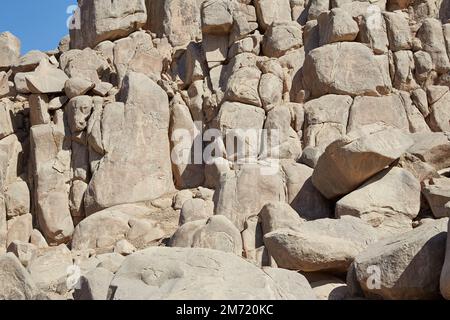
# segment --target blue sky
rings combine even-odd
[[[4,31],[9,31],[21,39],[22,45],[22,54],[34,49],[45,51],[56,48],[60,39],[68,33],[66,22],[70,15],[66,12],[68,7],[77,3],[77,0],[1,0],[0,21],[0,33]]]

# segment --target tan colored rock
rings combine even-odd
[[[48,245],[45,239],[39,230],[35,229],[32,230],[30,238],[30,243],[34,245],[39,248],[44,248],[48,247]]]
[[[252,139],[257,137],[264,125],[265,113],[263,109],[250,105],[234,102],[225,102],[221,107],[216,120],[216,127],[222,132],[224,144],[227,148],[228,156],[230,161],[236,160],[235,158],[244,157],[253,158],[257,156],[260,150],[260,140]],[[227,145],[228,141],[232,143],[232,145]],[[244,146],[247,150],[241,150]],[[237,138],[238,144],[234,143]]]
[[[77,218],[85,218],[84,203],[84,195],[87,189],[87,183],[83,181],[79,180],[74,180],[72,184],[69,197],[69,206],[72,216],[77,222]]]
[[[135,0],[117,3],[104,0],[94,0],[96,1],[84,2],[80,5],[80,9],[75,18],[80,20],[80,26],[71,30],[70,35],[71,40],[70,47],[74,49],[83,49],[87,47],[93,47],[105,40],[113,40],[126,36],[137,29],[144,26],[147,20],[147,10],[145,4],[145,0]]]
[[[437,176],[438,174],[435,168],[429,164],[422,161],[416,156],[409,153],[405,153],[398,161],[397,166],[406,170],[413,174],[421,183],[425,180]]]
[[[437,19],[429,18],[430,19],[425,19],[416,36],[421,40],[424,51],[428,52],[431,57],[436,71],[440,73],[444,73],[450,70],[450,63],[449,58],[447,54],[446,46],[441,22]]]
[[[373,49],[374,53],[379,54],[383,54],[387,53],[389,45],[386,23],[381,11],[377,5],[370,5],[367,9],[362,15],[362,20],[360,23],[360,31],[359,35],[362,43],[366,43]]]
[[[170,159],[169,128],[169,116],[168,98],[164,91],[146,76],[138,73],[131,73],[125,78],[123,88],[120,94],[120,100],[126,104],[109,104],[104,108],[102,120],[102,136],[103,146],[106,152],[90,182],[85,198],[86,213],[89,214],[115,205],[142,201],[153,200],[173,190],[172,173]]]
[[[31,277],[39,289],[45,292],[55,292],[63,295],[73,288],[68,287],[68,276],[70,276],[70,268],[73,264],[72,255],[69,249],[64,245],[59,245],[61,246],[42,249],[39,249],[29,262],[27,269],[31,276]]]
[[[228,34],[224,35],[204,34],[202,41],[202,47],[205,54],[206,60],[210,66],[217,65],[226,61],[228,54],[228,46],[229,38]]]
[[[83,50],[70,50],[61,55],[60,60],[61,69],[71,78],[81,78],[90,81],[95,84],[99,83],[102,80],[109,80],[109,75],[111,72],[111,67],[105,56],[100,52],[93,50],[90,47]]]
[[[0,300],[30,300],[37,299],[40,292],[30,275],[14,254],[10,253],[9,254],[0,256],[0,280],[2,284],[0,287]]]
[[[8,231],[7,235],[6,248],[14,241],[20,241],[26,243],[28,243],[33,229],[32,220],[33,219],[32,215],[28,213],[24,215],[13,218],[7,221]]]
[[[89,272],[81,277],[80,282],[80,288],[76,288],[75,293],[74,291],[75,300],[106,300],[108,296],[109,285],[113,278],[114,274],[110,271],[104,268],[99,267]]]
[[[48,110],[50,111],[54,111],[60,109],[65,105],[68,100],[69,99],[65,96],[59,96],[61,97],[56,97],[50,100],[48,106]]]
[[[283,22],[287,22],[292,20],[291,10],[289,0],[283,0],[279,1],[275,0],[256,0],[254,3],[256,10],[258,18],[258,22],[262,29],[265,30],[273,23]]]
[[[311,287],[306,278],[299,273],[274,267],[264,267],[263,271],[278,284],[282,287],[284,287],[288,290],[289,299],[302,300],[316,300],[316,294],[310,290]]]
[[[48,60],[44,59],[40,61],[39,65],[33,73],[28,74],[25,76],[27,84],[28,89],[33,93],[54,93],[63,92],[65,83],[68,79],[67,75],[61,70],[52,65]]]
[[[253,105],[257,107],[261,107],[262,105],[261,100],[259,96],[258,88],[261,76],[261,72],[255,67],[242,67],[232,74],[228,81],[226,88],[226,95],[225,93],[226,100],[233,102],[238,102]]]
[[[106,96],[113,88],[113,85],[107,82],[103,82],[96,84],[92,91],[95,95],[98,95],[102,97]]]
[[[433,104],[431,105],[430,109],[431,113],[428,121],[431,129],[435,132],[446,132],[450,131],[450,111],[448,107],[450,100],[450,92],[447,92],[443,97]]]
[[[438,171],[450,167],[450,140],[448,136],[444,133],[419,133],[411,135],[411,137],[414,141],[414,144],[409,148],[408,152],[416,156],[422,161],[427,163],[434,167]]]
[[[11,117],[13,106],[12,102],[8,99],[4,99],[0,100],[0,139],[2,139],[14,133],[14,130]]]
[[[403,102],[404,109],[405,109],[409,124],[409,131],[412,133],[431,133],[431,130],[426,121],[426,120],[421,111],[414,103],[412,99],[412,95],[404,91],[402,91],[399,93]]]
[[[348,132],[361,128],[361,127],[375,123],[379,123],[397,128],[409,133],[409,124],[404,105],[400,95],[392,94],[391,95],[379,97],[356,97],[350,111],[348,127]]]
[[[33,94],[29,96],[30,114],[30,121],[32,126],[45,124],[49,124],[51,119],[48,111],[49,103],[48,96],[44,94]]]
[[[301,217],[307,220],[314,220],[332,217],[334,213],[331,202],[324,197],[314,186],[311,179],[314,170],[305,165],[291,161],[286,161],[282,163],[282,168],[285,175],[288,200],[289,204],[294,208]]]
[[[346,283],[339,279],[339,278],[330,277],[311,282],[311,286],[318,300],[346,300],[349,296],[348,289]]]
[[[312,181],[315,187],[326,197],[330,199],[345,195],[354,190],[374,175],[395,161],[413,145],[413,140],[407,135],[398,129],[388,128],[377,125],[370,125],[354,131],[347,136],[331,144],[326,150],[319,160],[312,177]],[[347,160],[344,162],[339,160],[343,158]]]
[[[321,13],[330,10],[330,3],[329,1],[321,0],[313,0],[309,2],[308,13],[308,17],[307,15],[308,20],[314,20],[318,18]]]
[[[32,258],[36,253],[38,249],[35,245],[17,240],[15,240],[9,244],[8,248],[8,252],[10,252],[14,254],[19,260],[21,264],[25,267],[27,267]]]
[[[417,88],[418,86],[414,78],[414,57],[412,52],[408,50],[401,50],[393,53],[393,59],[395,67],[395,73],[393,79],[393,86],[397,89],[406,91],[410,91]]]
[[[31,92],[28,87],[26,76],[30,75],[33,73],[31,72],[27,73],[17,73],[14,77],[14,86],[16,90],[17,93],[26,94],[30,94]]]
[[[9,79],[10,74],[3,71],[1,71],[0,74],[0,98],[4,97],[10,94],[11,92],[10,84]]]
[[[265,235],[264,242],[270,254],[275,260],[278,266],[285,269],[298,270],[308,272],[332,270],[330,271],[346,272],[355,257],[364,250],[365,250],[370,243],[377,241],[378,237],[376,230],[366,223],[359,219],[352,217],[348,217],[341,219],[324,219],[306,222],[300,225],[297,230],[280,229],[271,233]]]
[[[354,265],[356,274],[356,279],[367,297],[380,297],[391,300],[404,299],[428,299],[439,298],[439,280],[444,260],[447,225],[449,219],[441,219],[423,225],[409,232],[394,236],[370,245],[366,250],[356,257]],[[379,287],[373,285],[377,280]]]
[[[415,74],[416,78],[420,81],[425,81],[429,78],[431,73],[433,69],[433,62],[431,56],[428,52],[423,51],[419,51],[414,53]]]
[[[359,43],[354,43],[344,42],[324,46],[311,51],[306,57],[303,72],[304,75],[303,82],[304,87],[310,91],[313,97],[317,97],[329,93],[355,96],[360,95],[366,95],[377,96],[390,93],[391,88],[391,84],[387,68],[380,59],[375,57],[370,49]],[[364,81],[361,81],[361,75],[364,75]]]
[[[314,296],[302,276],[295,273],[289,273],[281,270],[278,274],[266,273],[250,263],[232,254],[208,249],[190,248],[150,248],[127,257],[112,281],[110,287],[114,293],[110,298],[114,300],[149,299],[231,299],[244,299],[248,300],[271,299],[312,299]],[[165,285],[168,273],[180,275],[175,279],[176,285],[170,287]],[[157,270],[163,270],[151,281],[143,281],[144,275]],[[179,261],[180,264],[173,265],[174,260]]]
[[[175,180],[176,187],[180,189],[194,188],[203,184],[204,178],[204,167],[202,163],[203,154],[202,153],[201,128],[193,120],[189,109],[179,96],[172,100],[171,107],[171,118],[169,131],[171,142],[171,152],[172,168]]]
[[[274,105],[281,103],[283,98],[283,80],[276,76],[270,73],[262,74],[259,85],[259,94],[261,99],[262,105],[266,110]]]
[[[323,45],[336,42],[349,41],[354,41],[359,33],[359,28],[357,23],[353,19],[351,15],[344,10],[339,8],[334,8],[329,12],[325,12],[321,13],[318,17],[319,30],[320,38],[320,45]]]
[[[7,220],[6,211],[4,207],[4,200],[2,196],[0,196],[0,206],[1,204],[0,211],[0,254],[5,254],[7,251],[6,242],[7,244]]]
[[[412,45],[412,37],[407,18],[405,17],[404,13],[400,12],[384,12],[383,15],[385,19],[387,28],[387,32],[389,41],[389,49],[393,51],[406,50],[411,49]]]
[[[450,217],[450,178],[441,177],[443,178],[433,178],[428,181],[426,181],[422,191],[436,219]]]
[[[122,239],[117,242],[114,247],[114,252],[119,254],[123,256],[127,256],[137,251],[137,250],[131,243],[124,239]]]
[[[241,234],[234,224],[225,217],[220,215],[215,215],[206,220],[198,220],[184,224],[173,236],[170,241],[170,247],[176,247],[199,248],[206,248],[233,253],[239,256],[242,256],[243,248]]]
[[[424,117],[428,116],[430,111],[429,110],[428,102],[426,92],[421,88],[419,88],[411,92],[411,98],[415,106],[417,107]]]
[[[305,115],[305,122],[304,143],[306,147],[317,147],[321,146],[325,147],[347,133],[347,124],[349,117],[349,112],[353,102],[353,100],[350,96],[346,96],[330,94],[309,101],[304,105]]]
[[[251,35],[239,40],[234,42],[230,47],[228,53],[228,57],[231,58],[242,53],[252,53],[258,55],[259,55],[261,48],[261,44],[263,37],[259,34],[255,32],[255,34]]]
[[[16,64],[19,60],[21,48],[21,43],[19,39],[10,32],[4,32],[0,34],[0,68],[8,68]]]
[[[34,71],[39,64],[42,59],[50,60],[47,54],[43,52],[36,50],[32,50],[28,52],[25,55],[21,56],[17,63],[13,66],[14,72],[30,72]]]
[[[246,164],[238,167],[234,170],[227,173],[222,177],[219,187],[216,191],[215,204],[215,214],[225,216],[229,219],[237,226],[241,232],[244,228],[244,224],[247,219],[252,216],[257,215],[266,203],[272,201],[286,201],[283,178],[278,168],[268,167],[263,165],[253,164]]]
[[[205,200],[198,198],[193,198],[195,199],[190,199],[184,202],[181,210],[180,217],[179,225],[181,226],[192,221],[203,220],[210,218],[214,213],[214,203],[210,200],[205,201]]]
[[[302,32],[300,25],[296,22],[286,22],[284,23],[277,23],[270,26],[265,34],[262,46],[262,50],[265,56],[278,58],[284,55],[289,51],[294,50],[299,48],[303,45],[303,41]]]
[[[450,23],[445,23],[447,24],[443,24],[443,31],[446,45],[447,51],[448,54],[450,51]],[[450,60],[450,57],[449,58]]]
[[[264,206],[259,214],[259,218],[261,222],[262,231],[263,235],[282,229],[289,229],[294,231],[299,229],[302,224],[306,222],[290,205],[284,202],[270,202]]]
[[[403,169],[394,167],[394,168],[384,170],[366,182],[359,188],[337,202],[336,207],[336,216],[339,217],[349,215],[358,217],[384,232],[391,234],[401,233],[412,229],[412,220],[418,215],[420,208],[420,193],[421,189],[419,181],[410,173]]]
[[[446,95],[447,92],[449,92],[450,88],[446,86],[442,85],[430,85],[426,88],[427,92],[427,96],[428,102],[431,106],[432,105],[437,102]]]
[[[291,123],[293,122],[290,105],[288,104],[278,104],[273,110],[269,111],[264,125],[264,129],[267,130],[267,140],[268,148],[267,156],[279,159],[292,159],[296,160],[300,158],[302,150],[302,147],[300,138],[296,131],[292,128]]]
[[[69,124],[70,130],[73,134],[80,132],[86,129],[88,120],[91,114],[93,106],[93,102],[91,96],[77,96],[72,98],[67,105],[67,120]]]
[[[276,263],[270,255],[264,245],[263,238],[260,225],[257,221],[257,217],[254,217],[246,221],[246,229],[242,233],[244,251],[243,255],[245,259],[251,262],[259,267],[270,267],[277,268]]]
[[[95,84],[94,84],[88,80],[81,78],[72,78],[67,81],[66,81],[64,90],[68,98],[71,99],[75,97],[84,95],[85,94],[89,91],[94,88]]]
[[[205,34],[228,34],[232,28],[233,22],[233,18],[231,13],[230,2],[225,0],[207,0],[202,3],[201,10],[202,32]]]
[[[173,208],[176,210],[181,210],[185,202],[194,198],[194,195],[192,191],[188,190],[182,190],[178,192],[177,192],[175,196],[173,198]]]
[[[70,142],[67,138],[65,129],[52,124],[48,124],[31,127],[31,155],[35,187],[34,190],[35,211],[40,229],[50,244],[58,244],[68,242],[73,231],[73,224],[69,208],[69,202],[68,198],[70,186],[69,184],[70,176]]]
[[[161,78],[161,72],[163,71],[164,57],[160,51],[153,44],[151,35],[143,31],[138,31],[123,39],[117,40],[114,47],[114,65],[117,69],[120,85],[128,72],[136,72],[144,74],[156,81]]]
[[[165,35],[173,46],[181,46],[201,37],[201,15],[200,11],[202,0],[170,0],[164,1],[146,0],[148,11],[148,29],[155,33],[160,39]]]
[[[23,157],[24,147],[20,142],[17,135],[10,135],[0,140],[0,185],[4,188],[8,185],[16,182],[24,170],[23,165],[25,160]]]
[[[128,241],[136,247],[143,247],[163,238],[165,234],[158,224],[145,215],[150,212],[147,207],[136,205],[121,205],[102,211],[90,216],[82,221],[76,227],[71,241],[72,250],[81,250],[94,249],[100,251],[112,252],[114,247],[117,242],[124,239]]]
[[[30,212],[30,192],[27,183],[24,181],[20,180],[8,185],[5,194],[5,200],[6,210],[8,218],[24,215]]]

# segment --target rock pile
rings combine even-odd
[[[0,299],[356,299],[417,299],[450,298],[450,241],[447,236],[450,213],[450,9],[447,0],[412,1],[244,0],[95,0],[80,2],[74,19],[80,22],[54,51],[21,53],[20,40],[8,32],[0,33]]]

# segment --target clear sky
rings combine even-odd
[[[76,5],[77,0],[0,0],[0,32],[9,31],[18,37],[22,43],[22,54],[34,49],[40,50],[44,51],[54,49],[58,46],[59,40],[68,33],[66,22],[70,15],[67,12],[67,8],[71,5]]]

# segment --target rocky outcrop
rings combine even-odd
[[[448,219],[442,219],[438,221],[427,223],[415,230],[383,240],[370,246],[356,257],[354,264],[356,278],[364,293],[368,296],[380,296],[386,299],[427,299],[439,297],[439,280],[444,260]],[[420,271],[420,277],[416,273]]]
[[[135,254],[127,258],[118,270],[110,284],[111,298],[115,300],[128,300],[137,299],[142,300],[165,299],[239,299],[243,300],[264,299],[304,299],[308,300],[316,298],[311,288],[303,276],[299,274],[281,270],[267,271],[259,269],[253,265],[231,254],[222,253],[206,249],[152,248]],[[165,286],[168,274],[176,286]],[[174,264],[173,261],[179,261],[181,264]],[[148,275],[157,274],[156,278]]]
[[[450,126],[450,33],[447,1],[391,1],[187,0],[81,0],[71,23],[70,34],[62,39],[56,50],[21,52],[21,42],[8,31],[0,34],[0,299],[73,299],[77,300],[134,299],[340,299],[369,298],[398,299],[449,298],[448,263],[444,257],[449,210]]]

